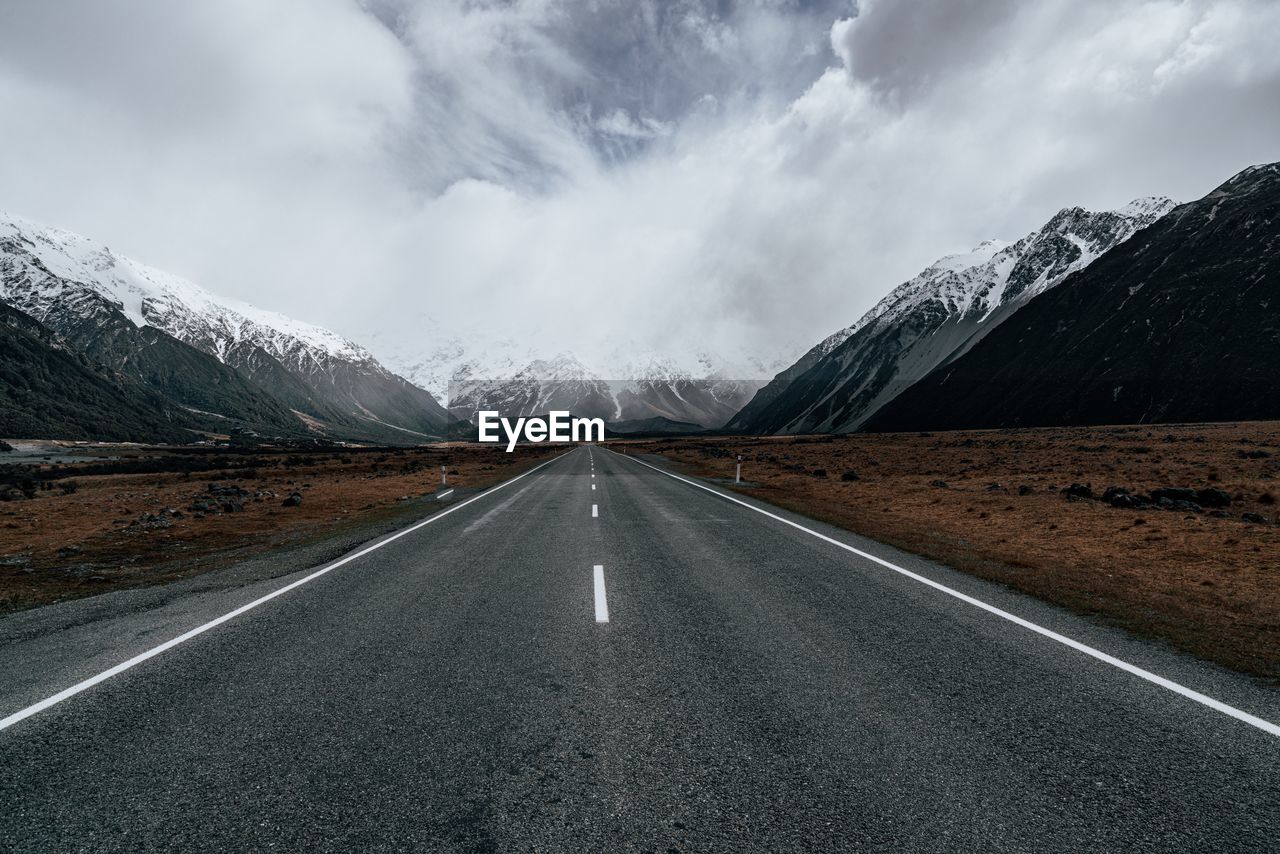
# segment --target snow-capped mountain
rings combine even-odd
[[[604,418],[607,422],[636,421],[658,418],[716,428],[722,425],[764,384],[762,380],[737,380],[732,372],[715,371],[711,357],[704,358],[700,369],[690,370],[676,365],[673,360],[656,357],[640,362],[632,362],[608,375],[589,369],[571,353],[560,353],[549,359],[536,359],[506,378],[460,376],[449,386],[449,412],[457,418],[473,420],[481,409],[524,415],[543,414],[551,410],[568,410],[579,416]]]
[[[509,379],[537,360],[551,358],[554,354],[544,353],[529,343],[482,328],[460,328],[447,325],[430,316],[419,315],[409,324],[413,331],[411,336],[397,337],[384,330],[374,330],[356,336],[392,371],[431,393],[442,404],[449,405],[451,385],[459,386],[473,381]]]
[[[283,434],[306,434],[306,427],[293,412],[234,368],[154,327],[137,325],[126,316],[124,306],[97,292],[90,286],[54,275],[32,250],[33,242],[23,234],[15,235],[11,229],[0,237],[0,300],[51,331],[87,361],[130,379],[168,399],[182,426],[222,433],[235,426]]]
[[[855,430],[888,401],[942,363],[957,358],[1029,300],[1056,285],[1167,213],[1175,204],[1165,197],[1140,198],[1115,211],[1092,212],[1078,207],[1063,209],[1041,228],[1011,244],[991,239],[965,253],[943,257],[912,279],[900,285],[851,326],[825,339],[772,381],[726,426],[730,430],[753,433],[841,432]]]
[[[763,387],[772,371],[742,358],[732,359],[703,350],[693,350],[680,359],[678,355],[660,354],[653,352],[627,357],[619,353],[614,362],[612,388],[617,409],[614,421],[649,421],[653,419],[692,423],[711,428],[719,428]]]
[[[738,351],[731,359],[696,348],[660,353],[631,342],[616,342],[588,366],[570,353],[549,353],[532,344],[484,330],[455,330],[426,317],[418,319],[409,345],[380,332],[361,336],[369,349],[329,330],[213,294],[191,282],[137,262],[83,236],[0,214],[0,300],[39,320],[106,365],[128,371],[195,414],[278,432],[319,431],[328,435],[410,440],[444,434],[450,416],[437,400],[462,419],[473,419],[480,408],[527,415],[555,408],[614,421],[659,418],[717,427],[740,409],[789,358],[761,361],[756,355]]]
[[[336,433],[361,432],[405,437],[440,435],[448,418],[432,396],[385,369],[367,350],[326,329],[214,295],[191,282],[147,266],[80,235],[0,214],[0,299],[92,350],[103,351],[99,332],[111,329],[117,342],[162,333],[226,364],[281,405],[266,421],[276,427],[283,421]],[[228,415],[214,400],[213,414]]]
[[[582,417],[601,417],[611,422],[660,418],[712,427],[720,427],[751,398],[778,370],[792,360],[798,348],[783,348],[779,356],[765,357],[742,350],[729,357],[696,347],[658,351],[632,340],[616,341],[586,360],[571,352],[541,352],[536,346],[484,329],[454,329],[426,316],[414,321],[416,343],[402,344],[380,331],[359,336],[386,365],[436,395],[456,418],[475,421],[477,412],[484,409],[522,415],[544,414],[550,409],[567,409]]]
[[[597,417],[612,421],[615,417],[616,406],[608,384],[596,377],[572,354],[560,353],[550,359],[536,359],[510,377],[463,379],[451,385],[449,401],[450,413],[461,419],[473,420],[480,410],[494,410],[506,415],[544,415],[551,410],[566,410],[582,417]]]
[[[916,430],[1273,419],[1280,416],[1280,259],[1280,163],[1247,168],[1199,200],[1184,204],[1109,252],[1067,282],[1032,300],[961,356],[940,366],[878,411],[866,426],[876,430]]]

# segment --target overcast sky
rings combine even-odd
[[[356,335],[373,329],[411,341],[422,313],[459,328],[481,323],[584,353],[619,335],[661,348],[668,342],[810,344],[858,316],[888,290],[935,258],[992,237],[1017,238],[1064,206],[1115,207],[1141,194],[1196,198],[1249,163],[1280,160],[1280,4],[1271,0],[742,0],[368,0],[0,0],[0,209],[103,240],[115,249],[229,295]]]

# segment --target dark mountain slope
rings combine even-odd
[[[647,436],[688,435],[707,432],[707,428],[695,423],[677,421],[662,417],[650,417],[652,418],[619,421],[605,424],[607,429],[612,434],[631,436]]]
[[[429,393],[390,373],[362,348],[328,330],[247,305],[221,299],[192,283],[142,264],[86,238],[0,213],[0,298],[68,336],[73,344],[90,343],[98,327],[113,340],[102,343],[107,361],[128,350],[137,330],[158,330],[166,339],[147,332],[147,346],[171,350],[170,342],[178,341],[222,365],[216,373],[183,354],[183,369],[198,367],[192,381],[215,380],[228,394],[203,394],[203,403],[192,400],[193,388],[182,389],[184,403],[276,433],[305,431],[304,423],[333,437],[416,443],[425,435],[441,435],[449,417]],[[243,388],[256,389],[258,404],[251,403]],[[233,373],[245,380],[236,388]]]
[[[842,344],[857,331],[856,325],[838,331],[805,352],[796,362],[773,377],[767,385],[759,389],[746,405],[733,416],[724,428],[727,433],[767,433],[782,429],[789,421],[794,420],[794,404],[777,404],[778,399],[788,394],[799,380],[821,363],[826,356]],[[826,372],[819,371],[817,376],[824,376]],[[797,393],[803,386],[796,386]]]
[[[70,349],[59,337],[32,317],[0,303],[0,436],[26,438],[93,439],[119,441],[189,441],[193,434],[186,427],[193,426],[189,414],[142,385],[102,367]]]
[[[327,434],[344,438],[397,444],[414,443],[426,437],[443,435],[449,417],[431,395],[373,363],[362,363],[331,359],[322,367],[294,372],[262,347],[248,340],[240,340],[225,348],[223,360],[287,407],[319,421]]]
[[[242,425],[270,433],[305,434],[306,428],[295,415],[271,396],[254,385],[234,369],[152,327],[136,327],[122,316],[108,319],[90,330],[78,325],[66,337],[91,359],[132,377],[188,408],[217,417],[223,432],[229,427]]]
[[[1053,289],[1037,296],[960,358],[940,368],[898,396],[866,424],[868,431],[1259,419],[1280,417],[1280,163],[1246,169],[1204,198],[1182,206]]]
[[[322,402],[332,409],[341,409],[342,417],[334,421],[348,433],[378,434],[384,441],[407,442],[430,436],[443,436],[451,417],[430,393],[389,372],[371,358],[362,362],[332,359],[314,371],[300,373]]]
[[[136,380],[186,408],[203,413],[207,428],[223,431],[233,426],[246,426],[269,433],[306,434],[306,427],[290,410],[230,366],[154,327],[135,325],[116,304],[88,286],[56,276],[21,242],[11,239],[0,240],[0,275],[3,279],[5,302],[37,319],[91,361]],[[57,293],[57,299],[47,298],[50,293]]]
[[[989,240],[967,253],[943,257],[915,277],[894,289],[858,322],[823,341],[763,389],[725,426],[729,432],[755,433],[849,432],[858,429],[884,404],[931,371],[960,355],[1037,295],[1052,288],[1169,211],[1174,203],[1162,197],[1135,200],[1119,210],[1094,212],[1077,207],[1063,209],[1040,228],[1012,244]]]

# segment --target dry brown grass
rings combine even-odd
[[[443,506],[422,498],[432,495],[439,485],[441,463],[449,464],[451,487],[484,487],[514,475],[564,448],[535,448],[512,454],[474,444],[410,449],[238,454],[233,460],[242,470],[136,474],[71,475],[52,482],[53,489],[38,491],[35,499],[0,502],[0,613],[120,588],[159,583],[221,567],[267,550],[355,532],[384,522],[421,517]],[[248,490],[242,512],[210,513],[201,517],[189,509],[195,501],[216,499],[207,490],[211,481]],[[131,459],[180,460],[164,451],[132,451]],[[304,497],[299,507],[282,507],[282,500],[296,489]],[[153,520],[166,507],[180,512],[180,516]],[[74,480],[76,492],[63,495],[60,485]]]
[[[1280,423],[1080,428],[914,434],[872,434],[843,437],[725,438],[628,443],[631,452],[656,452],[705,477],[732,478],[735,453],[745,454],[744,478],[758,484],[741,489],[768,501],[1002,583],[1082,613],[1095,615],[1227,666],[1273,680],[1280,678],[1280,528],[1275,524],[1280,496]],[[1099,493],[1112,484],[1143,492],[1160,486],[1218,487],[1236,497],[1225,518],[1182,512],[1117,509],[1096,501],[1067,501],[1060,490],[1074,482],[1089,484]],[[1249,524],[1239,518],[1246,512],[1266,516],[1267,524]],[[845,471],[857,472],[858,481],[841,481]]]

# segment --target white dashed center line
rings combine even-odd
[[[597,623],[609,623],[609,618],[603,569],[603,565],[597,564],[593,566],[594,582],[594,594],[595,618]],[[598,505],[593,503],[591,510],[591,518],[599,518]],[[591,479],[595,478],[593,458],[590,457],[591,452],[589,448],[589,459],[591,463]],[[596,485],[591,483],[591,490],[596,491]]]
[[[602,565],[594,565],[594,598],[596,623],[603,623],[609,622],[608,608],[606,598],[605,583]]]

